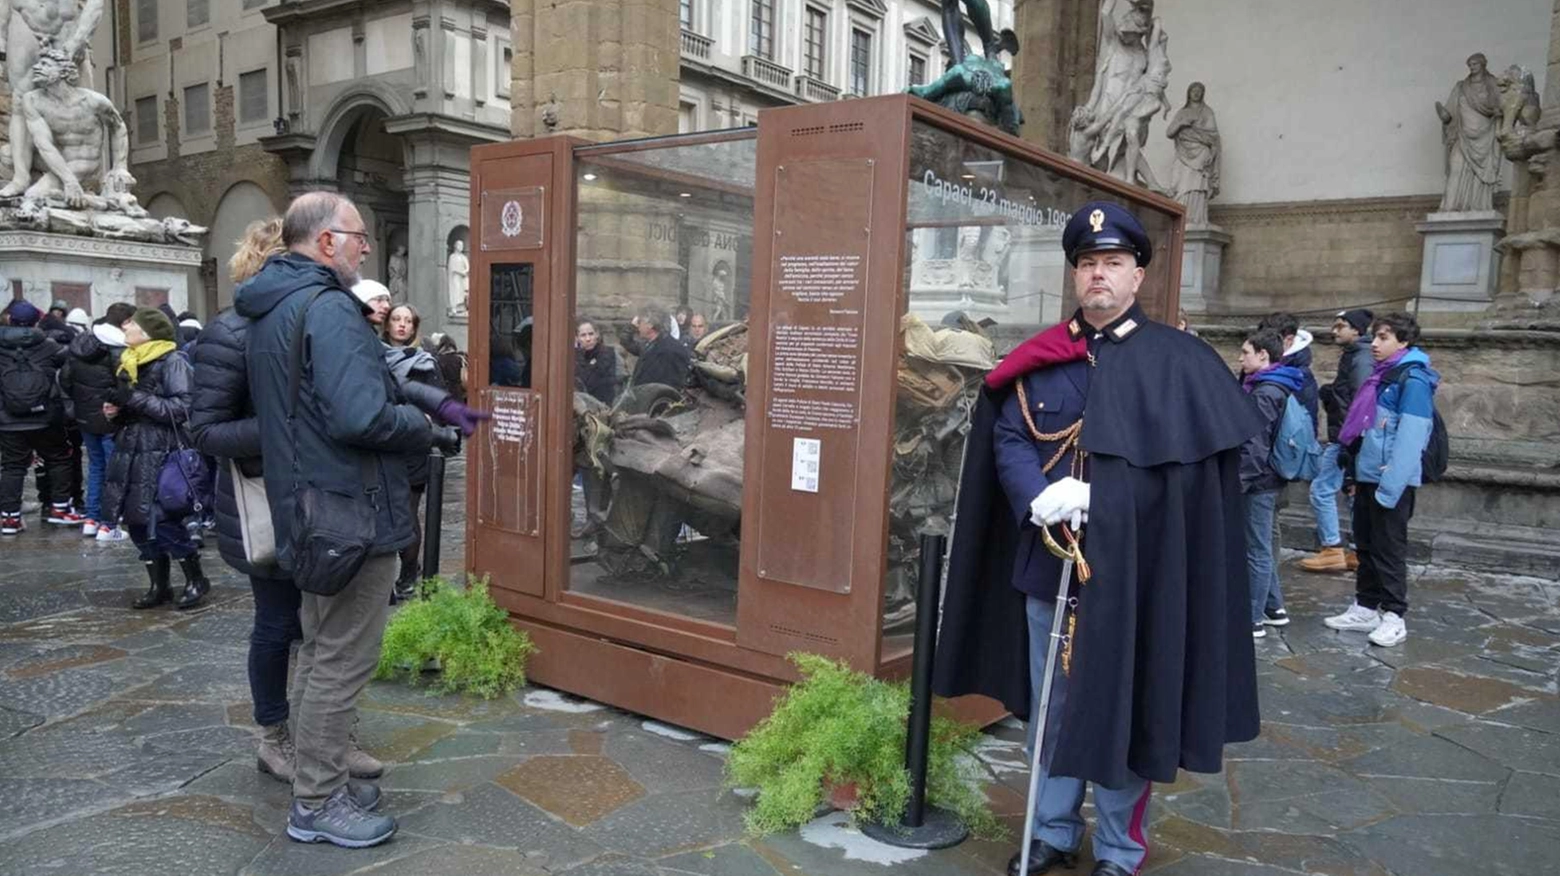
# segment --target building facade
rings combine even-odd
[[[469,241],[469,148],[509,137],[509,6],[504,0],[115,0],[93,47],[97,57],[110,59],[104,89],[123,110],[132,135],[132,166],[141,200],[156,215],[180,215],[210,229],[195,310],[207,315],[230,304],[233,286],[225,267],[236,241],[249,222],[279,213],[294,194],[317,189],[340,191],[359,203],[375,249],[362,270],[366,277],[388,280],[391,259],[405,258],[407,282],[402,298],[418,307],[430,329],[442,326],[449,308],[446,260],[456,241]]]

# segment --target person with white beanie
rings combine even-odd
[[[367,316],[368,321],[374,326],[377,334],[383,325],[391,309],[391,297],[389,289],[383,284],[371,279],[361,279],[352,289],[353,294],[366,306],[372,309]]]

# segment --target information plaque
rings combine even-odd
[[[481,453],[485,465],[484,476],[478,486],[478,519],[481,524],[504,531],[533,536],[537,535],[540,509],[540,456],[537,450],[537,431],[541,397],[539,393],[522,389],[488,388],[480,391],[480,407],[493,416],[481,426],[473,442],[472,451]]]

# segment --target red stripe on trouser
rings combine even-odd
[[[1152,791],[1152,782],[1146,782],[1143,793],[1135,805],[1128,828],[1128,836],[1143,848],[1143,858],[1134,873],[1140,873],[1149,853],[1149,847],[1144,829],[1144,819],[1147,807]]]

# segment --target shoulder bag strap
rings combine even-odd
[[[292,335],[290,349],[288,422],[296,428],[295,420],[297,407],[301,392],[305,340],[306,318],[311,307],[318,298],[333,287],[319,286],[313,290],[299,312]],[[360,478],[366,492],[378,493],[379,487],[375,464],[368,454],[359,452]],[[293,463],[296,471],[296,455]]]

